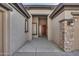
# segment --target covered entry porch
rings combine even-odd
[[[49,41],[45,38],[40,38],[36,39],[33,39],[31,42],[27,42],[12,55],[15,56],[79,56],[79,51],[67,52],[65,52],[60,48],[53,42]]]

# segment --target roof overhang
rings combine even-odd
[[[23,3],[8,3],[13,7],[25,17],[30,18],[30,16],[28,12],[26,10],[22,4]]]
[[[12,10],[12,8],[6,3],[0,3],[0,6],[7,10],[13,11]]]
[[[79,10],[79,3],[60,3],[54,10],[50,15],[50,16],[48,17],[53,18],[57,16],[62,12],[65,10]]]

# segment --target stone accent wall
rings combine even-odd
[[[64,24],[61,24],[63,26],[61,27],[62,29],[59,30],[61,31],[61,35],[63,35],[63,37],[61,38],[62,40],[59,41],[62,41],[60,42],[60,47],[63,48],[65,52],[69,52],[72,51],[72,47],[74,47],[72,46],[73,45],[74,36],[73,36],[74,35],[74,23],[71,23],[69,24],[69,22],[67,21],[60,22]],[[63,44],[61,44],[61,42],[63,42]],[[64,47],[62,47],[63,45]],[[62,31],[61,30],[62,30]],[[63,40],[64,40],[64,41]]]
[[[74,35],[73,28],[73,23],[72,23],[69,25],[68,26],[66,22],[65,25],[65,36],[64,45],[64,49],[67,53],[68,52],[72,51],[72,47],[74,38],[73,33]]]

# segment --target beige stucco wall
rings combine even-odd
[[[3,11],[3,19],[2,17],[3,27],[2,25],[3,29],[3,33],[2,31],[3,35],[3,43],[4,51],[4,55],[9,55],[9,45],[10,47],[9,43],[10,35],[9,37],[10,33],[10,32],[9,28],[10,30],[10,25],[9,20],[10,22],[9,15],[9,11],[8,11],[5,9],[1,7],[0,6],[0,10]]]
[[[22,15],[15,9],[11,6],[9,5],[13,10],[14,11],[10,12],[10,55],[11,55],[19,48],[28,40],[31,40],[32,39],[31,32],[31,27],[32,19],[31,18],[27,19],[28,21],[28,31],[29,32],[25,33],[25,19],[27,18]]]
[[[3,14],[2,16],[3,12],[0,11],[0,54],[1,56],[3,51],[2,44],[3,44],[2,41],[2,20]]]
[[[49,19],[51,21],[49,22],[49,27],[50,27],[50,29],[49,28],[50,32],[49,32],[49,37],[48,38],[49,38],[49,40],[53,40],[57,44],[59,45],[59,40],[60,40],[60,23],[59,22],[60,20],[65,19],[65,12],[63,12],[53,19]],[[51,24],[50,23],[51,22]],[[51,26],[50,26],[51,25]]]
[[[47,22],[48,26],[47,24],[48,28],[48,32],[47,30],[48,34],[48,40],[53,40],[52,35],[52,21],[50,17],[49,18],[50,14],[55,10],[50,11],[50,12],[47,18]]]
[[[29,12],[30,18],[28,20],[28,37],[26,32],[25,36],[27,36],[25,38],[30,41],[32,40],[32,17],[31,13],[27,10],[28,14]]]
[[[3,20],[4,18],[4,27],[3,25],[4,29],[4,51],[5,51],[4,55],[9,55],[10,45],[10,20],[9,15],[10,17],[10,11],[8,11],[4,13],[5,18],[4,16]]]
[[[12,6],[13,11],[11,12],[10,13],[10,53],[11,55],[19,48],[25,43],[23,42],[26,42],[24,30],[25,19],[18,11],[17,13],[17,9],[16,11]]]
[[[52,35],[52,21],[48,15],[47,19],[48,29],[47,33],[48,31],[48,40],[53,40]]]
[[[69,19],[73,18],[73,14],[72,16],[71,12],[79,12],[79,10],[65,10],[65,19]]]

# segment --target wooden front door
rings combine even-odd
[[[0,55],[3,55],[3,40],[2,42],[3,39],[2,34],[3,36],[2,24],[2,12],[0,10]]]
[[[46,25],[42,25],[41,32],[42,32],[42,36],[47,36],[47,26]]]

